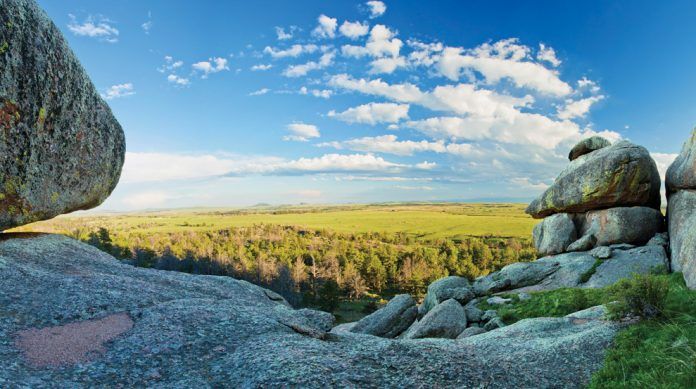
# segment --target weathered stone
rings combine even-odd
[[[527,207],[526,212],[535,218],[541,218],[558,213],[578,213],[618,206],[643,206],[659,209],[661,198],[660,194],[661,180],[655,163],[646,148],[621,140],[613,145],[582,156],[573,161],[562,171],[553,184]]]
[[[559,269],[559,263],[555,262],[547,262],[533,261],[535,262],[515,263],[505,266],[499,271],[478,279],[474,282],[474,290],[478,296],[480,296],[505,290],[509,290],[537,284],[554,272]]]
[[[585,155],[597,150],[607,147],[611,146],[611,143],[606,139],[599,136],[593,136],[582,140],[573,147],[569,153],[569,160],[572,161],[583,155]]]
[[[696,189],[696,128],[691,132],[691,136],[684,144],[680,153],[675,160],[669,167],[666,174],[666,186],[669,193],[682,189]]]
[[[467,321],[464,309],[460,303],[453,299],[449,299],[432,308],[405,337],[408,339],[433,338],[443,338],[454,339],[467,327]]]
[[[668,260],[667,255],[663,247],[659,246],[645,246],[626,251],[620,250],[614,250],[611,259],[603,261],[601,265],[597,267],[595,272],[586,283],[580,285],[583,287],[590,288],[600,288],[612,285],[622,279],[631,277],[635,274],[648,274],[660,269],[667,270]]]
[[[425,298],[419,310],[419,317],[422,317],[437,305],[443,301],[450,299],[454,299],[463,305],[467,303],[475,297],[469,282],[465,277],[453,276],[449,276],[437,280],[430,284]]]
[[[664,218],[659,210],[646,207],[618,207],[588,212],[584,216],[579,214],[580,224],[579,231],[582,236],[593,235],[596,239],[596,246],[608,246],[613,244],[624,243],[638,245],[643,245],[657,233],[664,229]]]
[[[0,230],[41,220],[77,210],[92,208],[102,203],[112,191],[118,182],[125,155],[125,141],[123,131],[107,104],[101,98],[59,30],[32,0],[1,0],[0,5],[0,129],[3,134],[0,144]]]
[[[397,336],[411,325],[417,316],[417,309],[415,300],[408,294],[394,296],[385,306],[360,320],[351,329],[352,332],[373,335],[388,338],[392,338]]]
[[[473,300],[464,307],[467,319],[469,323],[482,321],[481,320],[484,313],[482,310],[477,307],[477,300]]]
[[[608,311],[604,305],[600,305],[592,307],[579,311],[575,312],[565,316],[565,317],[574,319],[591,320],[599,320],[604,319]]]
[[[526,301],[531,299],[533,297],[529,294],[524,292],[518,294],[518,299],[521,301]]]
[[[544,220],[536,225],[533,230],[533,239],[535,247],[540,255],[544,256],[558,254],[566,251],[566,248],[577,239],[577,234],[575,225],[572,216],[566,213],[561,213],[544,218]]]
[[[497,311],[495,310],[486,310],[482,316],[481,319],[482,322],[487,322],[493,319],[494,318],[498,317]]]
[[[696,191],[688,190],[680,190],[675,193],[671,194],[669,198],[668,211],[668,222],[671,256],[671,270],[675,272],[682,272],[689,288],[696,289]]]
[[[330,331],[334,325],[335,321],[335,318],[333,314],[326,312],[310,309],[299,309],[296,313],[302,316],[310,323],[315,327],[320,329],[324,331]]]
[[[301,328],[313,328],[304,315],[268,298],[261,287],[227,277],[197,275],[133,267],[122,263],[97,249],[62,236],[45,235],[22,239],[9,239],[0,242],[0,311],[10,314],[0,314],[0,386],[11,387],[361,387],[483,387],[487,388],[528,387],[552,387],[579,388],[587,385],[592,374],[601,368],[606,348],[610,346],[619,327],[611,322],[597,321],[574,322],[567,318],[525,320],[500,329],[457,341],[441,339],[395,340],[348,332],[330,333],[322,340],[296,331],[280,322],[303,323]],[[131,329],[107,343],[91,362],[57,368],[33,368],[14,342],[16,332],[35,328],[45,328],[108,317],[127,312],[134,324]]]
[[[611,258],[612,254],[612,250],[610,247],[606,246],[600,246],[593,249],[589,252],[589,254],[598,259],[607,259]]]
[[[505,327],[505,323],[499,317],[495,317],[486,323],[483,327],[485,331],[490,331],[504,327]]]
[[[456,339],[458,340],[488,332],[486,330],[480,327],[478,327],[472,326],[465,329],[462,333],[458,335]]]
[[[566,248],[566,251],[569,252],[586,251],[591,250],[595,246],[596,242],[596,238],[592,234],[588,234],[581,237]]]
[[[647,242],[646,245],[649,246],[655,245],[664,247],[668,247],[669,245],[669,237],[668,233],[664,232],[662,233],[658,233]]]

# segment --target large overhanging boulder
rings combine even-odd
[[[104,201],[118,183],[125,153],[125,141],[123,131],[107,104],[101,98],[77,59],[56,27],[32,0],[0,0],[0,135],[0,229],[5,229],[77,210],[95,207]]]
[[[685,142],[680,153],[667,171],[666,178],[666,187],[669,192],[673,192],[680,189],[696,189],[696,129],[694,129],[689,140]]]
[[[659,209],[661,200],[660,192],[661,180],[655,163],[646,149],[626,141],[621,141],[612,145],[581,156],[571,162],[550,187],[527,207],[526,212],[535,218],[541,218],[558,213],[578,213],[619,206],[644,206]]]

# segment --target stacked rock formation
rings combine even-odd
[[[0,0],[0,131],[3,135],[0,139],[0,230],[49,218],[68,212],[95,207],[106,199],[118,182],[125,154],[124,133],[108,106],[102,99],[59,31],[32,0]]]
[[[696,289],[696,129],[694,129],[689,140],[685,142],[680,154],[668,169],[666,176],[666,185],[668,200],[668,227],[671,251],[671,263],[672,271],[683,272],[686,283],[689,288]]]
[[[596,247],[617,244],[643,245],[663,229],[664,221],[660,209],[661,198],[660,193],[661,180],[655,163],[646,148],[622,141],[612,145],[605,139],[593,136],[578,143],[571,151],[569,157],[571,161],[549,188],[529,205],[526,212],[535,218],[545,218],[534,229],[533,237],[536,248],[541,255],[553,255],[567,252],[591,250]]]

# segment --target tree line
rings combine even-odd
[[[421,297],[431,282],[447,275],[458,275],[473,279],[499,269],[507,264],[534,260],[537,253],[528,239],[487,237],[468,237],[458,240],[446,239],[424,240],[402,233],[342,233],[326,230],[309,230],[298,227],[261,224],[248,227],[238,227],[212,231],[200,231],[145,233],[116,229],[80,227],[73,230],[69,235],[138,266],[200,274],[225,275],[249,281],[276,291],[295,305],[318,305],[330,311],[340,299],[356,299],[368,294],[377,294],[406,292]]]

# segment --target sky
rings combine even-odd
[[[62,32],[126,132],[126,160],[119,186],[99,210],[136,210],[157,208],[250,206],[255,204],[362,203],[397,201],[527,201],[543,191],[567,163],[568,150],[582,138],[599,134],[613,141],[626,139],[648,148],[663,173],[696,123],[696,50],[695,1],[607,1],[537,1],[530,3],[507,1],[237,1],[154,1],[38,0]]]

